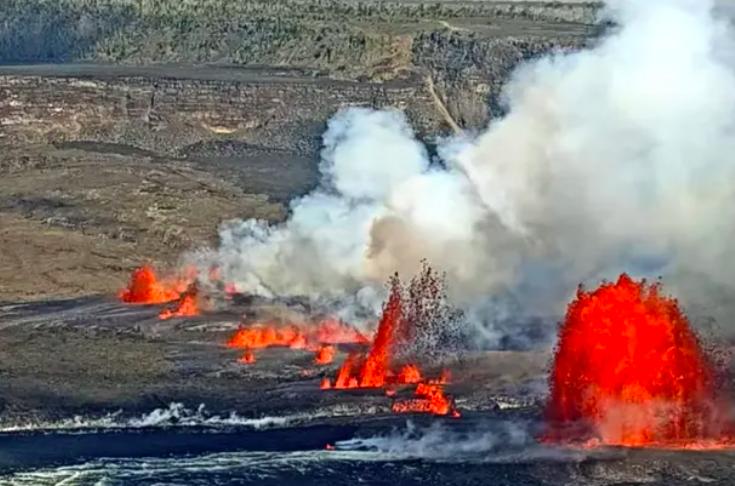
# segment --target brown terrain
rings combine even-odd
[[[594,34],[595,4],[580,3],[422,2],[354,3],[284,2],[241,4],[226,1],[191,18],[197,27],[182,37],[155,39],[156,34],[185,25],[157,17],[169,13],[160,3],[118,1],[121,8],[134,8],[126,14],[73,0],[55,4],[18,0],[8,12],[4,42],[8,46],[0,72],[0,299],[6,303],[0,316],[0,369],[5,405],[16,414],[64,414],[64,408],[150,406],[186,398],[243,406],[252,398],[248,387],[235,387],[249,373],[235,362],[233,352],[219,348],[238,324],[237,314],[219,317],[222,323],[156,323],[154,309],[123,309],[114,296],[141,262],[173,267],[183,251],[216,242],[218,225],[233,218],[262,218],[276,223],[286,217],[288,201],[315,186],[321,138],[327,120],[342,106],[404,109],[419,137],[431,145],[433,137],[465,128],[480,128],[501,110],[497,96],[517,63],[557,48],[579,48]],[[266,37],[257,45],[232,46],[215,20],[243,13],[248,9],[250,22],[236,27]],[[512,353],[491,373],[505,376],[495,391],[516,383],[514,372],[533,380],[541,374],[544,360],[517,355],[526,365],[514,368]],[[100,38],[94,22],[125,33],[125,37]],[[32,39],[18,23],[31,18],[40,28]],[[302,381],[300,366],[310,367],[306,356],[291,372],[295,381]],[[223,45],[217,53],[204,49],[210,37]],[[313,36],[310,41],[292,44],[289,36]],[[183,357],[202,356],[194,368]],[[143,49],[155,41],[161,46],[158,52]],[[49,23],[62,12],[65,16],[61,25]],[[52,26],[61,38],[48,41]],[[182,351],[183,341],[200,351]],[[169,10],[185,19],[187,9]],[[128,25],[129,15],[138,15],[138,23]],[[273,385],[272,377],[263,381],[264,390]]]
[[[314,187],[322,133],[329,118],[342,106],[389,107],[405,110],[420,138],[430,144],[433,137],[466,127],[482,127],[496,111],[499,92],[517,62],[555,48],[577,48],[592,34],[590,5],[473,3],[445,3],[444,10],[390,13],[369,28],[394,40],[389,54],[355,52],[356,63],[349,72],[319,60],[308,66],[281,62],[275,67],[227,62],[188,63],[183,54],[171,60],[118,59],[112,65],[103,55],[79,56],[84,62],[0,65],[0,278],[0,301],[6,302],[0,315],[0,387],[8,416],[58,416],[91,408],[153,408],[174,400],[210,402],[256,413],[262,398],[242,383],[244,378],[263,382],[255,388],[281,396],[285,407],[292,386],[274,385],[287,379],[281,369],[269,375],[265,358],[254,375],[235,362],[236,354],[220,347],[239,324],[236,312],[204,325],[197,318],[164,325],[157,322],[154,309],[123,309],[114,296],[141,262],[173,267],[182,251],[216,243],[218,225],[230,219],[259,217],[276,223],[286,216],[288,200]],[[545,360],[510,354],[490,374],[504,377],[487,384],[495,393],[541,375]],[[295,355],[293,365],[277,364],[306,389],[336,369],[322,370],[305,385],[302,372],[313,373],[310,356]],[[390,8],[423,8],[420,3],[394,4]],[[315,405],[332,398],[316,390]],[[279,400],[269,400],[269,408],[280,408]],[[326,41],[313,49],[331,49]],[[529,364],[513,367],[515,358]]]

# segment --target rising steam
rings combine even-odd
[[[466,314],[489,345],[495,345],[514,328],[502,326],[535,315],[557,316],[578,284],[627,271],[634,276],[663,275],[686,307],[702,306],[716,316],[723,316],[735,287],[729,247],[735,228],[734,162],[735,144],[735,68],[733,32],[710,0],[613,0],[605,12],[619,27],[589,50],[570,54],[555,54],[519,67],[505,91],[509,115],[495,121],[476,139],[451,139],[442,143],[439,160],[431,160],[401,112],[352,108],[337,113],[329,122],[323,141],[320,187],[291,203],[291,219],[276,227],[254,220],[232,222],[222,228],[220,248],[192,256],[200,262],[220,264],[224,277],[246,291],[266,296],[304,295],[323,302],[342,302],[342,310],[366,309],[377,313],[384,295],[383,281],[396,270],[410,276],[419,270],[422,258],[447,275],[451,300],[469,310]]]

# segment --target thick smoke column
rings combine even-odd
[[[735,230],[732,154],[735,150],[735,84],[732,33],[727,23],[716,18],[713,4],[707,0],[615,0],[605,11],[620,27],[590,50],[547,57],[519,67],[505,91],[509,115],[493,122],[481,136],[471,140],[450,139],[440,148],[441,164],[432,161],[400,112],[349,108],[333,117],[324,136],[320,185],[313,193],[292,202],[290,220],[274,228],[256,220],[234,222],[223,227],[219,249],[194,255],[197,260],[221,265],[225,277],[245,290],[267,296],[306,295],[318,301],[341,302],[344,309],[378,310],[386,277],[396,271],[410,275],[419,270],[423,258],[447,275],[451,299],[464,308],[490,344],[497,344],[508,329],[497,327],[499,318],[521,319],[530,315],[558,315],[578,284],[627,271],[634,276],[663,275],[686,307],[703,306],[712,314],[724,313],[711,288],[726,302],[735,290],[735,276],[729,256],[729,242]]]

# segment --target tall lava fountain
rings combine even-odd
[[[636,282],[624,273],[616,283],[605,283],[592,293],[579,288],[576,299],[569,306],[566,318],[559,332],[559,342],[551,371],[550,384],[551,390],[546,413],[551,426],[548,439],[560,441],[570,441],[590,439],[609,445],[675,447],[701,447],[721,444],[734,429],[726,402],[717,387],[716,367],[703,350],[686,317],[680,310],[676,300],[663,296],[659,285],[649,285],[644,281]]]

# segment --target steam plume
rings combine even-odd
[[[620,454],[610,451],[587,451],[556,448],[541,446],[534,440],[534,428],[530,423],[506,421],[499,422],[481,421],[474,424],[471,430],[456,430],[451,427],[435,422],[426,428],[409,421],[403,430],[394,429],[392,433],[364,438],[358,438],[337,442],[335,446],[337,450],[370,452],[383,454],[394,459],[420,459],[437,461],[488,462],[519,462],[542,459],[570,462],[581,461],[592,456],[612,458]]]
[[[686,307],[702,307],[715,316],[727,315],[735,286],[735,270],[729,244],[735,230],[735,203],[732,155],[735,151],[735,65],[732,30],[710,0],[613,0],[605,12],[620,27],[590,49],[572,54],[557,54],[520,66],[504,91],[509,113],[474,139],[449,139],[439,149],[441,161],[432,161],[401,112],[353,108],[336,113],[324,135],[320,185],[314,192],[291,203],[291,219],[275,228],[254,220],[229,223],[221,230],[221,247],[194,257],[222,265],[224,276],[248,291],[267,296],[305,295],[314,299],[347,303],[342,308],[377,310],[386,276],[395,271],[413,275],[423,258],[447,274],[451,300],[470,310],[467,314],[488,345],[496,345],[512,330],[504,325],[535,315],[558,315],[578,283],[611,277],[623,269],[635,276],[664,275]]]

